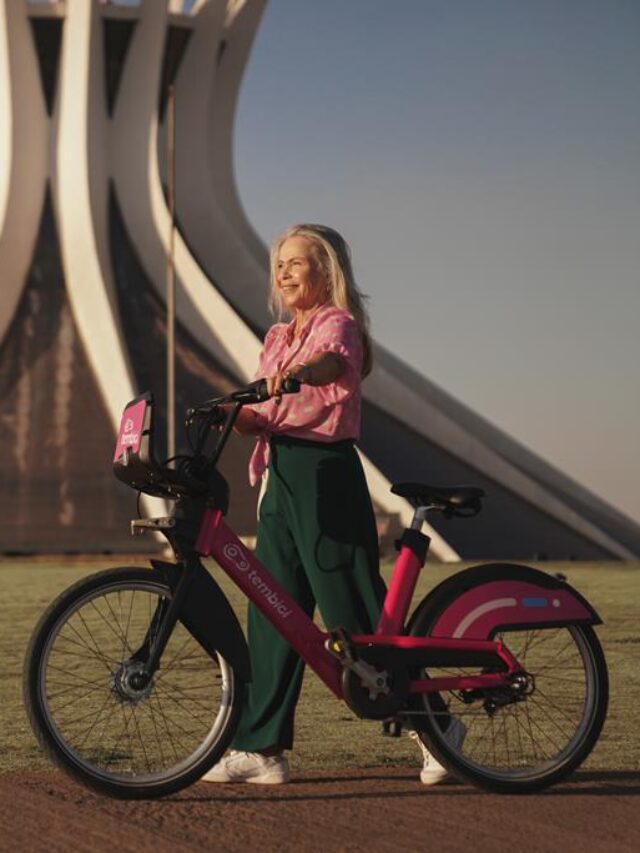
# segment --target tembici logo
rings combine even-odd
[[[291,615],[291,611],[272,588],[264,581],[255,569],[250,569],[250,565],[244,554],[240,548],[234,544],[228,543],[223,548],[223,552],[226,557],[232,561],[237,569],[243,573],[247,572],[247,577],[273,609],[281,616],[285,618]]]

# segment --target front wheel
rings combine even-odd
[[[605,720],[608,700],[608,676],[604,656],[595,632],[589,625],[566,625],[562,626],[504,630],[493,638],[504,643],[523,666],[527,674],[527,682],[520,695],[504,691],[452,691],[429,698],[425,695],[416,699],[412,721],[430,751],[458,776],[485,789],[502,793],[526,793],[540,790],[565,778],[583,762],[595,745]],[[421,614],[417,613],[411,633],[418,636],[429,636],[439,614],[426,606]],[[479,669],[429,669],[429,677],[479,674]]]
[[[24,692],[27,712],[37,738],[53,760],[82,783],[111,796],[134,799],[165,796],[195,781],[222,756],[235,731],[242,701],[243,684],[228,662],[218,653],[212,656],[202,648],[180,622],[176,624],[150,684],[136,677],[173,592],[161,578],[148,570],[124,568],[108,570],[85,578],[60,595],[44,613],[33,634],[25,659]]]

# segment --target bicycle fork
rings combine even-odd
[[[159,600],[144,639],[140,646],[129,659],[130,662],[138,662],[143,665],[130,678],[131,686],[138,690],[146,688],[157,670],[163,653],[179,618],[193,578],[197,569],[198,559],[195,554],[185,559],[181,573],[170,600],[165,599]]]

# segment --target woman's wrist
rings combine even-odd
[[[307,363],[297,363],[292,374],[297,379],[304,384],[311,384],[312,372],[312,366]]]
[[[254,435],[264,431],[267,422],[263,415],[250,408],[245,408],[239,413],[234,426],[234,431],[241,434],[250,435]]]

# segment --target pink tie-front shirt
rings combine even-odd
[[[259,432],[256,445],[249,464],[249,479],[252,486],[256,484],[269,464],[269,436],[283,434],[320,442],[333,442],[345,439],[357,439],[360,433],[361,401],[362,336],[356,322],[348,312],[329,304],[322,307],[310,317],[298,336],[294,337],[294,322],[276,324],[267,331],[255,378],[268,377],[300,363],[304,363],[321,352],[330,351],[342,355],[345,365],[343,373],[333,382],[323,386],[302,385],[297,394],[284,394],[279,405],[272,399],[251,407],[256,415]]]

